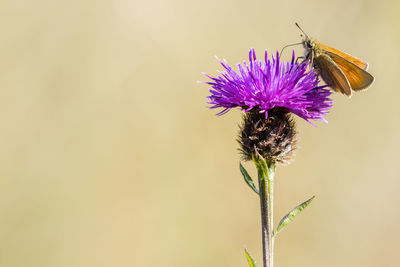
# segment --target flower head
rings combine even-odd
[[[297,137],[297,133],[294,121],[288,112],[282,108],[274,108],[269,111],[268,118],[265,120],[265,116],[257,111],[251,111],[244,114],[237,141],[240,143],[240,151],[244,160],[252,160],[253,154],[259,154],[266,160],[269,162],[276,162],[285,165],[290,163],[296,149]]]
[[[209,97],[211,108],[225,108],[217,115],[221,115],[227,112],[232,108],[239,107],[243,108],[246,112],[255,109],[261,113],[265,113],[265,117],[268,118],[268,111],[276,107],[280,107],[310,122],[310,120],[323,120],[327,112],[332,106],[332,101],[329,97],[332,92],[324,86],[318,86],[319,81],[317,73],[312,70],[307,72],[308,63],[295,63],[295,56],[294,51],[290,62],[280,62],[279,52],[269,60],[266,50],[264,61],[257,60],[254,48],[249,50],[249,63],[238,64],[238,73],[225,61],[219,61],[225,70],[219,73],[221,75],[215,78],[206,74],[212,81],[206,83],[212,86]]]

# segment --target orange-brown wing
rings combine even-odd
[[[342,70],[339,67],[327,54],[322,54],[314,58],[313,66],[318,70],[321,77],[326,83],[328,85],[335,91],[340,92],[350,97],[352,93],[350,84]]]
[[[325,50],[327,52],[339,55],[340,56],[351,62],[357,66],[365,70],[369,69],[368,68],[368,63],[365,62],[357,58],[350,55],[339,50],[325,45],[318,42],[317,41],[317,46],[319,46],[321,50]],[[316,42],[315,40],[314,42]]]
[[[352,90],[357,91],[361,90],[366,89],[373,83],[374,79],[374,77],[366,71],[351,62],[340,56],[336,54],[328,52],[328,54],[344,73],[351,86]]]

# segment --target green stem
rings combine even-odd
[[[273,184],[275,169],[275,164],[271,162],[266,163],[264,159],[259,156],[252,156],[258,170],[259,191],[261,212],[262,235],[263,253],[263,267],[273,267],[273,250],[274,246],[273,227]]]
[[[274,180],[275,168],[275,164],[271,163],[269,164],[268,165],[268,170],[267,191],[267,208],[268,206],[267,215],[268,213],[267,221],[269,221],[268,226],[269,230],[268,231],[269,249],[270,247],[269,253],[270,255],[269,260],[270,258],[270,263],[269,267],[273,267],[274,246],[273,219],[273,188]]]

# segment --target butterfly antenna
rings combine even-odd
[[[308,38],[308,36],[302,29],[296,21],[295,24],[300,30],[301,30],[304,35]]]

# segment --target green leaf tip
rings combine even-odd
[[[257,153],[258,154],[253,153],[252,156],[253,161],[256,166],[256,167],[259,171],[261,170],[265,172],[263,173],[267,173],[268,166],[265,159],[260,155]]]
[[[268,166],[264,158],[258,154],[253,153],[252,156],[253,161],[257,169],[259,179],[268,180],[269,174],[268,169],[269,171]]]
[[[256,152],[252,154],[252,159],[258,169],[259,167],[262,169],[270,169],[275,167],[275,161],[266,159],[257,152],[259,151],[256,151]]]
[[[240,164],[240,170],[243,176],[245,181],[250,188],[256,193],[259,194],[259,190],[256,187],[251,177],[241,163]]]
[[[316,196],[311,197],[311,198],[297,206],[293,209],[286,215],[282,218],[277,227],[275,235],[279,233],[287,224],[294,220],[294,218],[310,204],[315,197]]]
[[[250,267],[257,267],[255,260],[253,258],[247,250],[245,247],[245,250],[246,258],[248,262]]]

